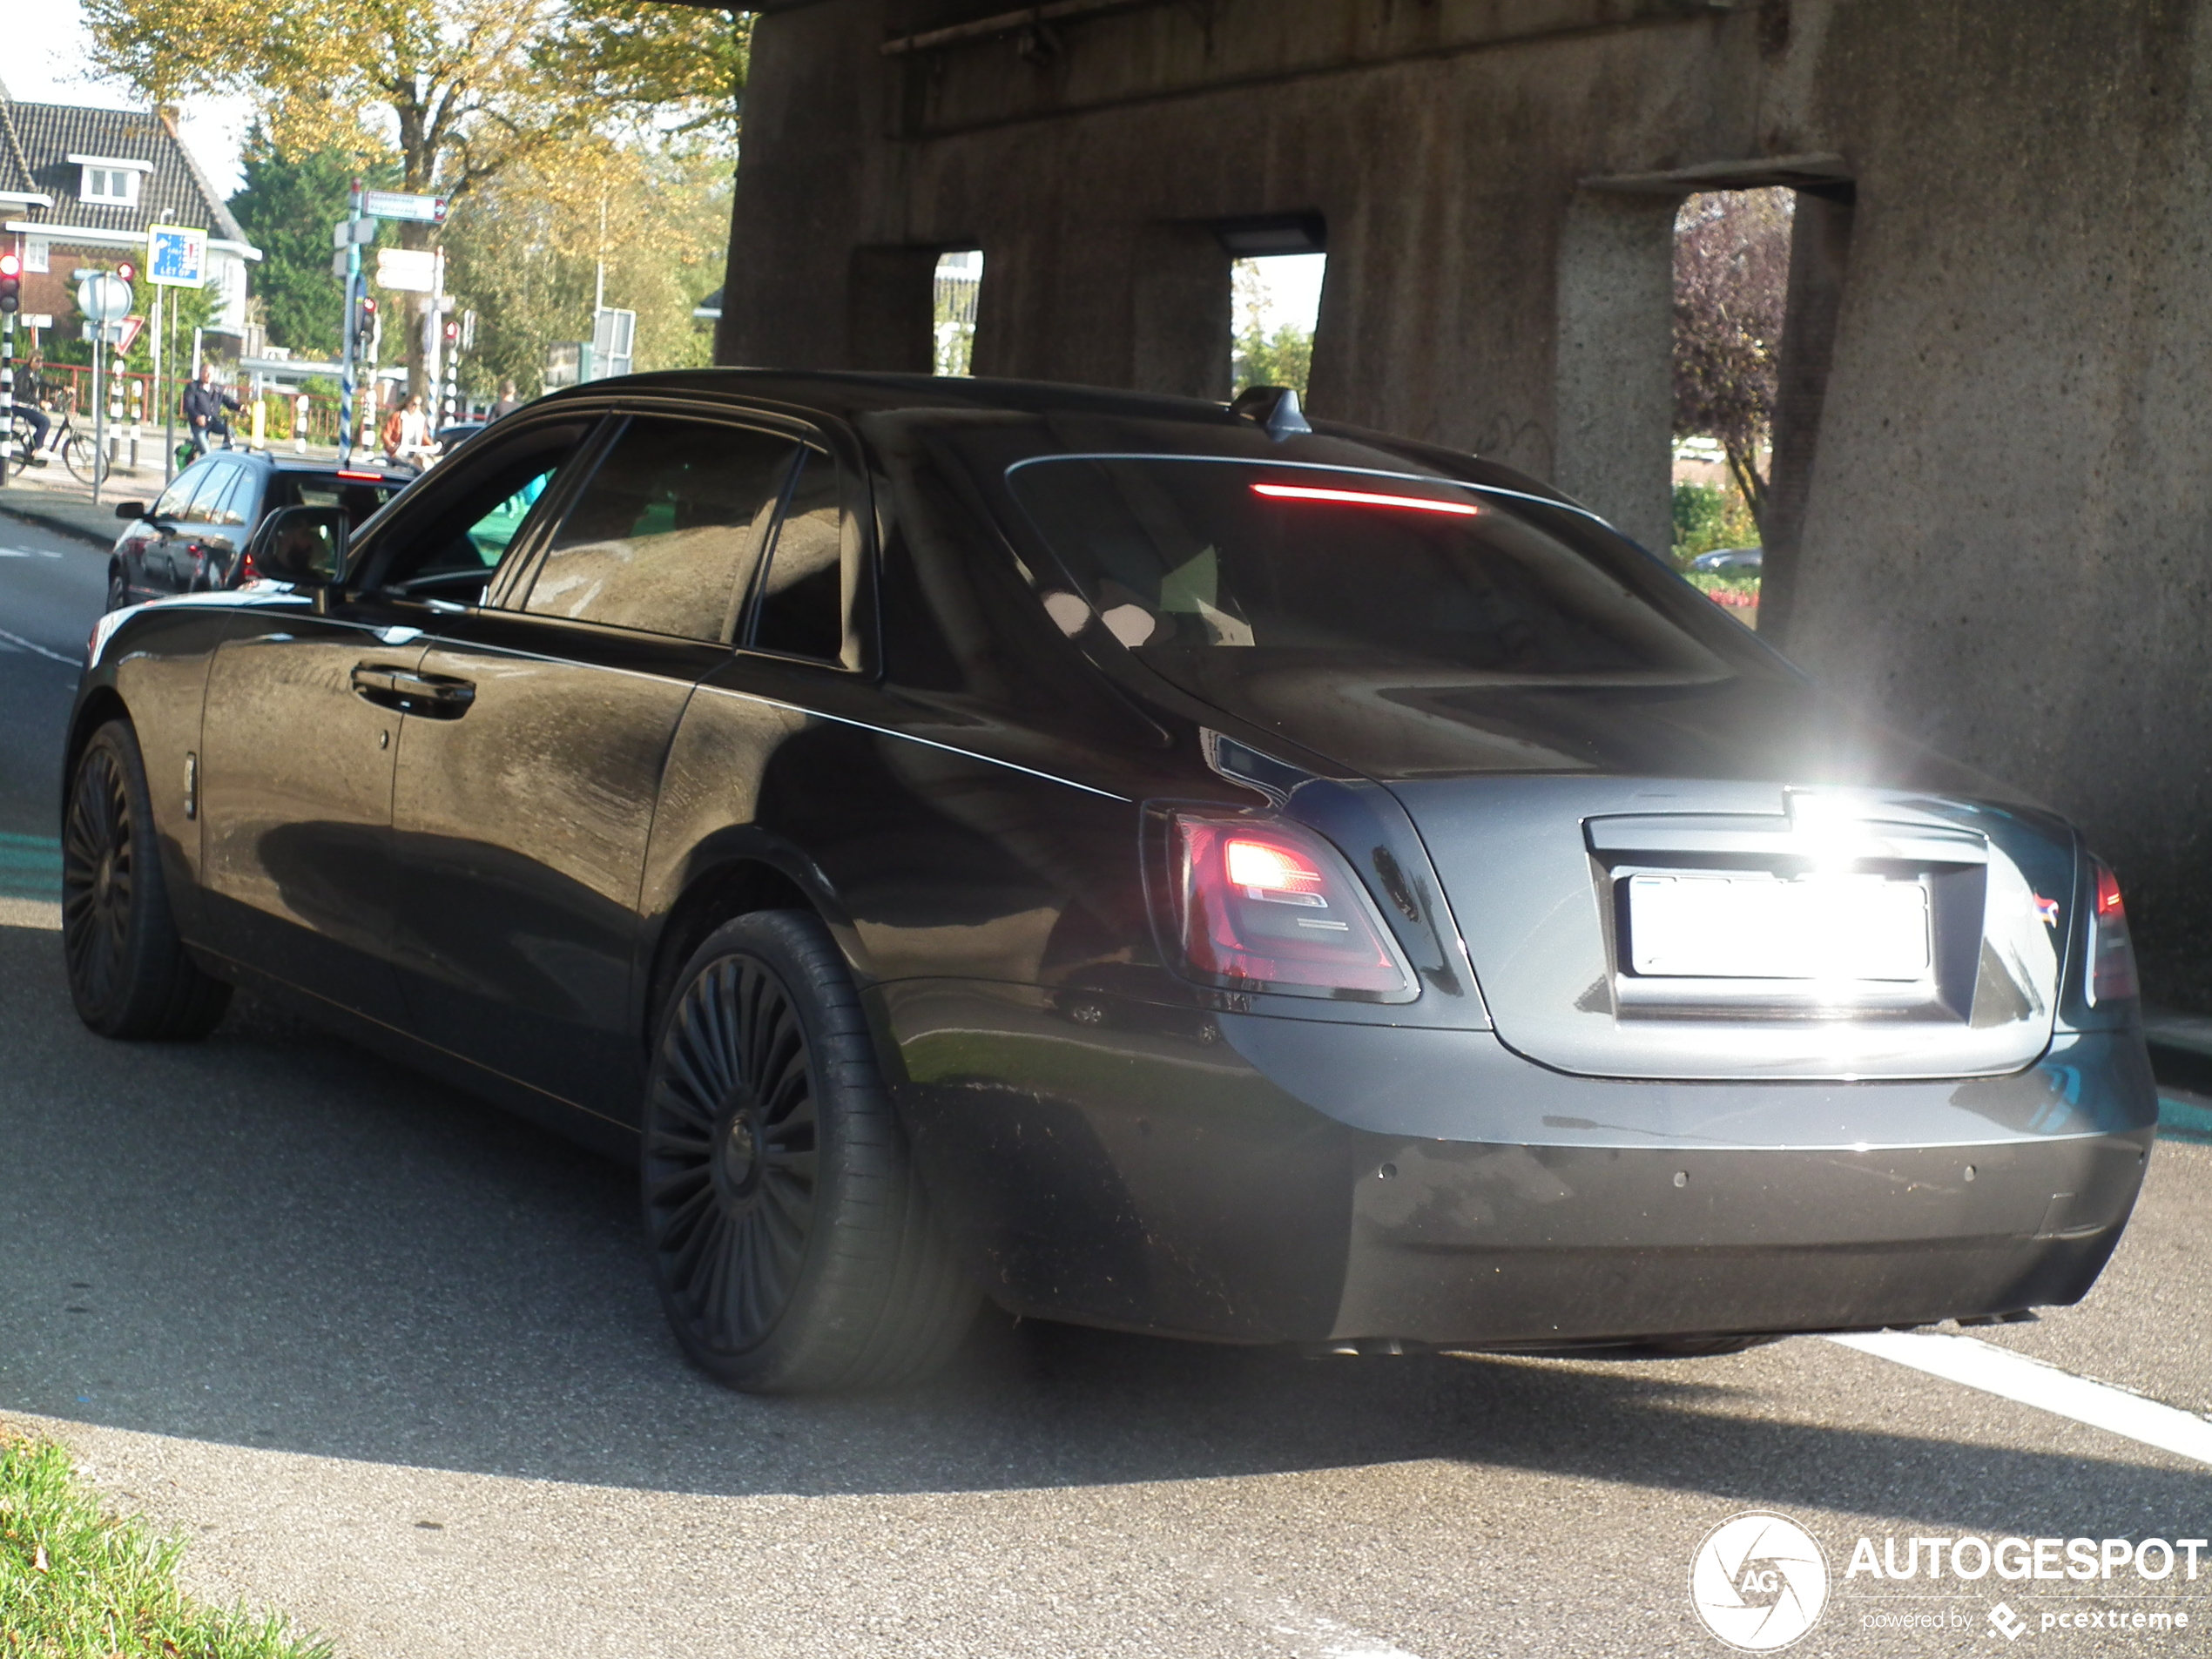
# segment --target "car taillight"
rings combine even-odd
[[[260,576],[252,553],[249,550],[241,556],[238,579],[241,585],[260,580]]]
[[[2096,899],[2090,925],[2089,1001],[2094,1005],[2134,998],[2139,995],[2139,985],[2124,903],[2115,873],[2101,860],[2095,860]]]
[[[1418,984],[1362,887],[1338,853],[1316,833],[1283,821],[1211,818],[1176,813],[1169,818],[1168,859],[1172,914],[1162,917],[1190,976],[1226,988],[1396,1001],[1416,994]]]

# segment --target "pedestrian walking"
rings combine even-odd
[[[498,398],[488,411],[487,421],[496,421],[515,412],[520,406],[516,384],[510,378],[500,383]]]
[[[425,466],[435,456],[428,420],[420,395],[410,395],[388,418],[381,435],[387,455],[391,460],[421,467]]]

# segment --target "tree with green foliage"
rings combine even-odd
[[[393,179],[389,164],[362,168],[354,155],[329,148],[295,157],[282,152],[259,124],[249,133],[242,160],[245,184],[227,203],[263,258],[253,274],[253,287],[270,341],[301,356],[327,359],[338,355],[343,327],[344,284],[333,272],[331,227],[349,214],[352,181],[360,175],[371,188],[388,185]],[[373,264],[374,245],[363,247],[364,261]]]
[[[1233,279],[1238,327],[1232,341],[1231,383],[1233,391],[1256,385],[1290,387],[1305,398],[1310,378],[1313,332],[1284,322],[1270,331],[1264,324],[1271,298],[1267,282],[1251,260],[1237,265]]]

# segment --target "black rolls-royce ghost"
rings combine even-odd
[[[64,758],[65,957],[84,1019],[117,1038],[203,1034],[239,981],[288,987],[358,1035],[638,1163],[649,1251],[681,1345],[718,1379],[759,1391],[877,1386],[938,1364],[984,1298],[1023,1314],[1217,1339],[1366,1347],[1714,1349],[1778,1333],[1988,1318],[2081,1297],[2114,1248],[2140,1185],[2156,1116],[2119,888],[2066,822],[1997,785],[1842,713],[1747,631],[1571,500],[1480,458],[1306,420],[1279,392],[1219,405],[1038,385],[725,370],[594,382],[501,421],[353,535],[342,509],[293,506],[257,531],[258,584],[118,611],[95,631]]]

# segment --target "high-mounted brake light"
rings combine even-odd
[[[1400,509],[1462,516],[1477,516],[1480,509],[1471,502],[1325,488],[1255,482],[1251,487],[1254,493],[1265,497]]]
[[[1418,983],[1358,880],[1332,847],[1309,830],[1278,820],[1259,822],[1176,813],[1168,819],[1171,914],[1161,918],[1191,976],[1224,988],[1399,1001],[1417,994]]]
[[[2123,899],[2115,873],[2100,860],[2094,862],[2097,886],[2095,905],[2090,924],[2089,1000],[2093,1006],[2139,996],[2139,985]]]
[[[386,475],[379,471],[341,469],[334,474],[339,479],[381,482],[386,482]]]

